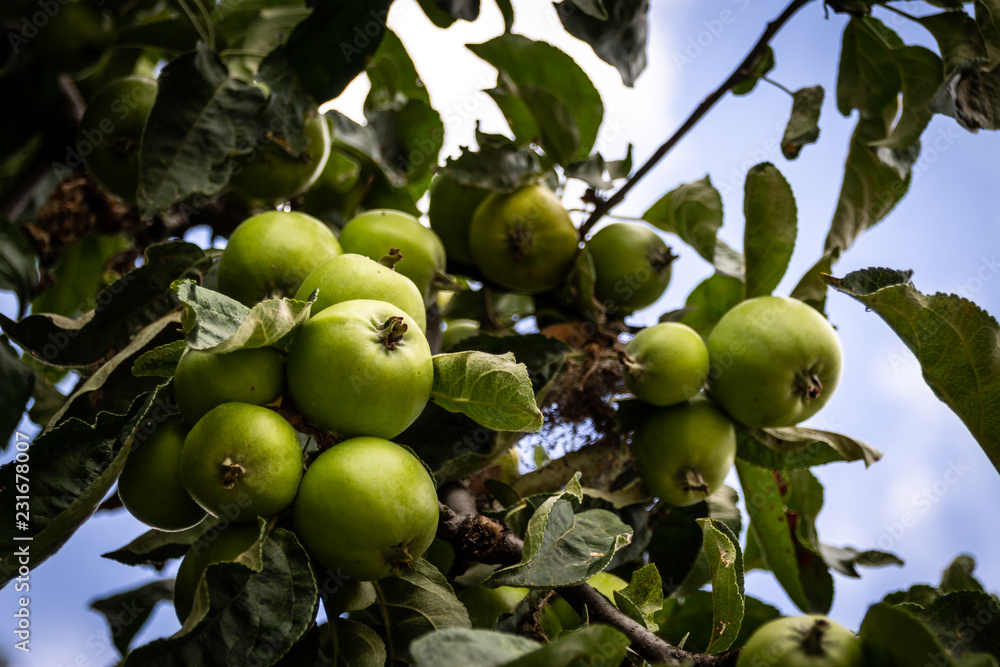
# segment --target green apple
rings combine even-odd
[[[303,473],[302,451],[296,432],[282,416],[266,408],[234,402],[217,406],[204,415],[188,433],[182,450],[180,468],[182,483],[193,499],[213,516],[224,517],[234,522],[251,522],[259,516],[268,517],[288,507],[294,498]]]
[[[111,82],[95,93],[86,106],[77,134],[76,150],[82,157],[91,176],[106,190],[127,203],[135,204],[139,170],[139,149],[143,131],[156,98],[158,86],[154,79],[136,76],[130,76]]]
[[[179,361],[174,376],[174,396],[181,414],[188,423],[193,424],[212,408],[227,402],[239,402],[262,406],[277,400],[285,391],[285,359],[279,351],[270,347],[238,349],[230,353],[218,354],[208,351],[187,349]]]
[[[529,588],[503,586],[495,588],[488,588],[480,583],[467,589],[458,595],[459,600],[467,607],[473,628],[493,629],[499,616],[503,614],[509,614],[529,592]]]
[[[394,266],[395,270],[412,280],[421,292],[426,303],[430,303],[434,290],[432,283],[438,272],[444,271],[446,262],[445,248],[437,234],[423,225],[414,217],[404,212],[386,209],[374,209],[365,212],[350,220],[342,230],[339,238],[345,252],[361,254],[377,261],[388,254],[392,248],[398,249],[403,257]]]
[[[231,190],[246,199],[276,204],[284,202],[304,192],[317,180],[324,168],[330,152],[331,142],[329,127],[325,118],[317,112],[307,119],[304,127],[307,144],[305,150],[300,153],[293,152],[282,135],[266,138],[264,147],[247,155],[239,156],[229,184]]]
[[[442,339],[441,350],[447,350],[461,341],[480,334],[481,325],[477,320],[461,318],[451,319],[446,321],[446,327],[442,334]]]
[[[260,536],[260,530],[257,523],[233,525],[222,531],[210,530],[191,545],[181,561],[175,576],[173,602],[178,619],[183,623],[193,608],[197,588],[208,566],[216,563],[233,561],[256,545]]]
[[[334,141],[326,164],[319,177],[302,198],[302,211],[327,221],[335,220],[339,225],[354,215],[370,186],[370,178],[366,173],[365,165],[361,159],[341,147]]]
[[[590,585],[600,593],[614,605],[618,606],[614,595],[615,591],[621,590],[628,586],[628,582],[614,574],[606,572],[599,572],[588,579],[586,583]],[[562,597],[554,596],[547,608],[552,610],[558,619],[562,630],[572,630],[578,628],[583,622],[582,617]]]
[[[487,279],[507,289],[528,294],[534,294],[551,290],[563,282],[573,266],[579,247],[578,233],[567,211],[554,193],[542,184],[524,186],[510,194],[492,193],[484,199],[476,209],[469,232],[470,246],[476,265]]]
[[[358,581],[376,580],[397,572],[422,555],[434,539],[439,519],[439,508],[434,481],[420,460],[407,450],[389,441],[374,437],[357,437],[339,443],[319,455],[306,471],[293,510],[293,522],[296,534],[309,554],[322,565],[342,575]]]
[[[124,507],[136,518],[149,526],[166,531],[178,531],[194,526],[206,516],[206,511],[193,500],[183,486],[180,476],[181,451],[188,431],[187,427],[179,417],[171,417],[161,422],[147,421],[138,431],[118,480],[118,494]]]
[[[735,420],[751,427],[775,427],[795,425],[818,412],[830,399],[840,379],[842,364],[842,348],[833,327],[818,311],[796,299],[769,296],[749,299],[738,304],[725,314],[715,327],[707,342],[711,362],[710,393]]]
[[[303,282],[296,295],[298,300],[306,300],[314,290],[319,290],[317,300],[312,306],[312,313],[318,313],[328,307],[341,302],[358,299],[384,301],[395,305],[413,318],[422,331],[426,331],[426,312],[422,294],[413,282],[404,275],[366,256],[352,253],[345,253],[334,258],[317,267]]]
[[[627,345],[623,359],[626,384],[636,397],[648,403],[659,406],[669,406],[686,401],[697,395],[705,385],[709,372],[709,355],[706,345],[698,333],[686,325],[675,322],[665,322],[642,329]]]
[[[861,667],[865,664],[861,642],[854,633],[826,617],[818,615],[775,618],[761,626],[749,637],[737,661],[736,667],[757,667],[764,665],[771,667]]]
[[[321,264],[341,254],[341,247],[332,231],[322,222],[308,215],[298,212],[270,211],[247,218],[235,229],[222,253],[218,267],[218,285],[221,292],[251,307],[264,298],[294,295],[307,276]]]
[[[641,478],[648,490],[662,501],[675,506],[689,506],[704,500],[719,489],[735,461],[736,441],[734,426],[726,414],[707,399],[699,398],[686,403],[651,409],[635,432],[632,443],[632,452]]]
[[[57,71],[82,76],[96,67],[115,40],[116,32],[112,18],[89,2],[71,1],[54,5],[55,11],[49,16],[43,11],[36,11],[33,18],[45,17],[45,23],[38,22],[39,28],[30,45],[43,64]]]
[[[474,265],[475,261],[473,257],[469,241],[469,232],[475,209],[491,191],[482,188],[461,184],[446,174],[439,174],[432,182],[429,192],[428,216],[431,229],[437,233],[444,245],[448,258],[466,265]]]
[[[387,302],[368,300],[352,300],[336,304],[319,312],[302,325],[290,346],[287,364],[288,391],[295,404],[310,423],[345,437],[369,435],[385,438],[395,437],[409,426],[423,410],[430,396],[433,379],[433,367],[428,343],[416,322],[402,310]]]
[[[671,265],[676,256],[672,254],[670,249],[654,231],[643,225],[632,223],[612,223],[600,229],[586,244],[594,263],[595,277],[595,296],[610,313],[628,314],[649,306],[656,302],[665,291],[671,279]]]

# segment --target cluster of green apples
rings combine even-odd
[[[430,398],[434,370],[426,337],[425,299],[430,299],[434,274],[444,266],[444,251],[433,232],[403,212],[376,210],[363,213],[347,223],[339,238],[321,221],[299,212],[270,211],[246,219],[234,232],[218,263],[218,290],[249,307],[266,298],[289,296],[312,301],[311,317],[297,328],[286,348],[262,347],[219,353],[188,348],[179,359],[172,383],[179,414],[151,427],[152,435],[136,439],[120,477],[118,491],[124,506],[141,521],[163,530],[181,530],[199,523],[208,513],[237,525],[191,548],[179,571],[175,605],[182,620],[190,611],[195,585],[209,563],[233,558],[257,540],[256,518],[274,516],[290,507],[293,528],[306,549],[321,566],[358,581],[380,579],[422,555],[435,536],[439,515],[435,484],[422,462],[408,450],[390,441],[416,420]],[[306,465],[301,422],[345,439],[322,452]]]
[[[736,459],[735,422],[756,428],[792,426],[817,413],[830,398],[839,381],[842,362],[841,345],[831,325],[820,313],[800,300],[769,296],[747,299],[726,312],[705,342],[697,332],[680,322],[664,322],[641,330],[627,345],[622,356],[626,383],[637,399],[650,405],[634,435],[631,447],[641,476],[648,490],[665,502],[679,507],[697,503],[719,489]]]

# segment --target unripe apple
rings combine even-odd
[[[482,188],[464,185],[456,181],[446,174],[439,174],[432,183],[429,192],[428,218],[431,228],[438,234],[446,249],[448,258],[466,265],[475,265],[469,241],[470,228],[475,209],[491,191]]]
[[[684,324],[673,322],[665,322],[643,329],[627,344],[623,359],[627,387],[640,399],[656,406],[669,406],[686,401],[697,395],[704,386],[709,374],[709,355],[706,345],[698,333]]]
[[[433,366],[428,343],[416,322],[402,310],[387,302],[368,300],[352,300],[336,304],[319,312],[301,326],[290,346],[287,364],[288,391],[295,404],[310,423],[346,437],[369,435],[385,438],[395,437],[409,426],[423,410],[430,396],[433,379]]]
[[[173,416],[160,423],[151,422],[147,425],[155,429],[144,440],[137,436],[133,442],[124,466],[118,480],[118,495],[126,509],[136,518],[149,526],[166,531],[178,531],[194,526],[206,516],[205,510],[196,503],[185,489],[180,478],[181,451],[189,429],[179,417]],[[140,436],[147,432],[144,427],[138,431]]]
[[[317,301],[313,303],[311,312],[315,314],[337,303],[358,299],[383,301],[393,304],[411,316],[417,323],[422,331],[426,331],[426,314],[424,302],[421,292],[409,278],[393,269],[363,255],[346,253],[336,257],[321,265],[308,276],[296,294],[298,300],[307,300],[314,290],[319,289]]]
[[[181,456],[181,481],[196,502],[214,516],[224,517],[234,522],[251,522],[259,516],[268,517],[288,507],[294,498],[303,473],[302,452],[296,432],[282,416],[266,408],[235,402],[217,406],[204,415],[187,434]]]
[[[632,441],[632,451],[641,477],[648,490],[663,501],[673,506],[687,506],[702,501],[719,489],[735,461],[736,451],[736,439],[733,424],[726,414],[707,399],[698,398],[687,403],[653,409],[645,416]]]
[[[192,610],[198,585],[209,565],[216,563],[232,561],[251,548],[259,540],[260,530],[257,523],[233,525],[220,532],[211,530],[194,542],[185,554],[175,575],[173,603],[178,619],[183,623]]]
[[[307,276],[321,264],[341,254],[341,247],[330,228],[317,219],[299,212],[269,211],[251,217],[241,223],[231,235],[219,261],[218,270],[218,285],[221,292],[251,307],[264,298],[294,295]]]
[[[221,354],[191,349],[186,350],[179,361],[174,376],[174,396],[181,414],[189,424],[195,424],[203,415],[216,406],[229,402],[238,402],[263,406],[276,400],[283,394],[285,387],[285,359],[278,350],[268,347],[243,349]]]
[[[489,280],[507,289],[528,294],[542,293],[559,286],[570,272],[579,249],[578,233],[568,213],[557,196],[542,184],[523,186],[511,194],[493,193],[486,197],[476,209],[469,234],[470,246],[476,265]]]
[[[775,618],[761,626],[749,637],[736,664],[738,667],[862,667],[864,660],[862,645],[854,633],[826,617],[817,615]]]
[[[671,265],[676,256],[671,253],[670,249],[654,231],[643,225],[632,223],[613,223],[598,230],[586,245],[594,262],[595,278],[595,296],[611,313],[628,314],[651,305],[656,302],[666,289],[671,279]]]
[[[358,437],[341,442],[319,455],[309,467],[302,481],[293,509],[293,521],[296,533],[308,553],[323,566],[357,581],[377,580],[397,572],[421,556],[434,539],[439,519],[439,508],[434,482],[421,461],[407,450],[389,441],[373,437]]]
[[[714,328],[708,340],[708,349],[711,361],[710,393],[735,420],[751,427],[775,427],[795,425],[819,411],[831,397],[840,379],[842,363],[842,348],[833,327],[818,311],[796,299],[768,296],[743,301],[727,312]]]

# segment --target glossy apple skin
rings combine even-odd
[[[481,202],[474,214],[469,236],[471,249],[477,267],[491,282],[513,291],[529,294],[541,293],[559,286],[570,272],[579,248],[578,233],[568,213],[557,196],[543,185],[528,185],[509,194],[492,193]]]
[[[764,665],[771,667],[861,667],[865,664],[861,642],[852,632],[826,617],[816,615],[777,618],[762,625],[748,639],[737,662],[737,667],[757,667]]]
[[[215,563],[232,561],[251,548],[259,540],[260,530],[257,523],[232,525],[220,532],[210,530],[193,544],[185,554],[176,573],[174,585],[174,606],[178,619],[183,623],[192,610],[197,587],[208,566]]]
[[[641,400],[656,406],[669,406],[689,400],[698,394],[705,385],[709,372],[709,355],[706,345],[698,333],[684,324],[673,322],[665,322],[648,327],[639,332],[626,346],[625,378],[628,388]]]
[[[317,219],[299,212],[269,211],[251,217],[241,223],[232,234],[220,258],[218,268],[218,290],[250,307],[268,296],[293,296],[307,276],[320,265],[341,254],[341,246],[330,228]]]
[[[629,314],[653,304],[663,295],[671,279],[671,265],[674,258],[669,248],[655,232],[643,225],[632,223],[613,223],[599,229],[587,243],[595,268],[595,297],[609,312],[621,315]]]
[[[206,515],[206,511],[194,501],[185,489],[180,478],[181,451],[189,428],[179,417],[173,416],[160,423],[150,422],[146,425],[154,430],[147,436],[145,426],[138,431],[118,480],[118,495],[126,509],[136,518],[151,527],[166,531],[177,531],[189,528],[200,522]]]
[[[226,402],[239,402],[262,406],[277,400],[285,391],[285,358],[277,349],[267,347],[238,350],[224,354],[188,349],[180,359],[174,375],[174,396],[181,414],[188,423],[193,425],[206,413],[213,408]]]
[[[104,189],[129,204],[135,204],[139,173],[139,151],[142,134],[157,95],[158,85],[154,79],[136,76],[129,76],[112,82],[97,91],[87,104],[78,130],[76,150],[81,154],[90,174]]]
[[[329,127],[324,117],[317,113],[306,120],[305,135],[308,141],[305,151],[297,155],[290,152],[283,140],[268,140],[264,148],[248,155],[239,157],[229,185],[231,190],[246,199],[276,204],[284,202],[304,192],[320,177],[329,156],[331,144]]]
[[[319,290],[317,301],[313,303],[311,312],[315,314],[337,303],[358,299],[383,301],[393,304],[411,316],[417,323],[422,331],[426,331],[426,312],[422,294],[413,282],[404,275],[363,255],[346,253],[336,257],[321,265],[308,276],[296,294],[298,300],[307,300],[314,290]]]
[[[719,489],[735,461],[736,451],[736,439],[733,423],[723,411],[707,399],[699,398],[692,401],[671,406],[651,409],[634,435],[632,449],[641,478],[649,491],[666,503],[676,506],[689,506],[701,501]],[[707,488],[694,488],[689,484],[687,475],[689,471],[697,472]]]
[[[360,254],[377,261],[388,254],[391,248],[399,249],[402,257],[393,269],[412,280],[420,291],[426,303],[430,303],[434,293],[432,282],[438,271],[445,270],[446,255],[444,246],[435,232],[421,224],[416,218],[404,212],[387,209],[374,209],[364,212],[350,220],[340,233],[340,242],[345,252]]]
[[[775,427],[795,425],[818,412],[828,402],[839,382],[842,366],[842,350],[838,337],[829,322],[815,309],[796,299],[769,296],[750,299],[742,302],[726,313],[713,330],[707,343],[712,366],[710,388],[712,395],[735,420],[752,427]],[[809,386],[819,390],[810,394]]]
[[[296,534],[309,554],[324,567],[358,581],[376,580],[391,575],[422,555],[434,539],[439,519],[438,502],[434,482],[421,461],[407,450],[387,440],[373,437],[360,437],[346,440],[321,453],[308,468],[294,505],[293,520]]]
[[[213,516],[224,517],[235,523],[255,521],[257,517],[270,517],[292,504],[303,473],[302,452],[296,432],[282,416],[266,408],[242,403],[226,403],[212,409],[197,422],[188,434],[181,454],[181,478],[184,486],[194,500]]]
[[[433,379],[433,367],[428,343],[416,322],[403,311],[389,303],[370,300],[352,300],[336,304],[319,312],[301,326],[290,346],[287,364],[288,391],[295,404],[310,423],[345,437],[368,435],[389,439],[404,431],[421,413],[429,400]],[[400,339],[388,347],[382,341],[382,329],[392,317],[407,326]]]
[[[475,261],[470,247],[469,236],[473,216],[476,208],[490,192],[485,189],[459,183],[446,174],[439,174],[432,183],[429,192],[430,200],[428,210],[428,216],[431,229],[437,233],[444,245],[448,258],[465,265],[474,265]]]

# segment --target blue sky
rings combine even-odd
[[[884,451],[884,459],[866,471],[861,463],[828,465],[816,471],[826,490],[826,505],[819,522],[820,537],[829,544],[892,550],[906,561],[905,567],[864,571],[861,581],[838,577],[832,617],[856,630],[867,607],[888,592],[919,582],[937,583],[941,570],[959,553],[971,553],[980,561],[977,573],[991,591],[1000,589],[1000,560],[988,558],[1000,542],[988,519],[1000,504],[1000,477],[957,417],[926,387],[915,359],[879,317],[844,295],[830,294],[827,308],[845,349],[843,382],[825,409],[807,424],[845,433]],[[790,110],[790,97],[765,83],[745,98],[726,97],[636,189],[615,213],[636,216],[673,187],[709,175],[722,194],[727,216],[721,236],[734,248],[742,246],[742,185],[746,171],[757,162],[771,161],[783,172],[797,197],[800,233],[788,275],[775,293],[786,295],[820,254],[839,191],[848,137],[856,120],[838,115],[834,89],[844,16],[824,17],[822,3],[811,3],[773,41],[778,63],[771,77],[792,89],[819,84],[826,88],[819,144],[805,147],[799,160],[788,162],[774,149]],[[926,145],[908,195],[886,220],[860,238],[835,267],[835,276],[872,265],[914,270],[913,282],[922,292],[959,292],[994,314],[1000,313],[1000,171],[995,167],[1000,141],[994,133],[968,134],[949,119],[935,118],[925,136]],[[634,145],[637,162],[645,159],[741,59],[782,4],[749,0],[707,2],[652,2],[648,68],[631,91],[622,87],[617,73],[564,33],[546,3],[514,2],[519,15],[515,31],[560,45],[578,60],[602,92],[606,108],[599,149],[610,160],[623,156],[628,142]],[[123,512],[103,513],[84,525],[63,550],[32,574],[33,654],[12,656],[11,641],[0,641],[0,654],[14,665],[105,665],[116,661],[103,618],[86,608],[89,601],[107,591],[124,590],[157,577],[151,569],[127,567],[99,558],[145,530]],[[501,131],[502,119],[490,100],[476,91],[493,86],[496,72],[473,58],[462,44],[485,41],[503,30],[499,13],[486,1],[480,21],[441,32],[429,25],[412,1],[397,0],[389,19],[411,53],[447,126],[445,156],[470,143],[476,118],[486,131]],[[694,252],[667,236],[679,256],[672,284],[661,301],[635,319],[650,323],[662,312],[680,307],[691,288],[713,272]],[[747,591],[793,614],[796,610],[769,574],[749,573]],[[171,634],[179,628],[171,607],[162,604],[139,641]],[[367,83],[359,79],[333,106],[358,119]],[[930,35],[886,12],[880,15],[910,43],[930,44]],[[0,616],[15,608],[10,587],[0,592]],[[0,307],[10,315],[13,302],[3,299]]]

